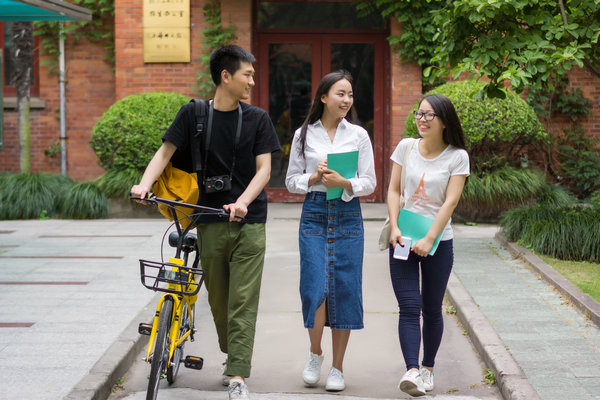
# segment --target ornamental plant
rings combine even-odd
[[[98,158],[100,166],[109,171],[135,170],[143,171],[161,144],[161,138],[171,123],[181,106],[191,99],[180,94],[163,92],[152,92],[128,96],[116,102],[107,110],[94,127],[92,133],[91,146]]]

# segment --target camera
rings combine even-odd
[[[224,192],[231,190],[231,179],[229,175],[223,175],[219,176],[208,177],[204,179],[204,187],[205,193],[209,193]]]

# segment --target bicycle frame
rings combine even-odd
[[[174,352],[177,347],[188,339],[192,331],[191,329],[194,323],[192,308],[197,298],[197,294],[193,296],[186,296],[169,294],[165,294],[158,302],[148,345],[147,356],[145,361],[150,363],[150,358],[153,348],[162,305],[167,297],[171,298],[174,302],[173,313],[171,320],[171,328],[169,334],[170,341],[168,363],[167,365],[171,363]],[[190,326],[180,338],[179,334],[181,326],[181,319],[185,306],[190,316]]]

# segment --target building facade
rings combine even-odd
[[[421,70],[418,65],[400,61],[387,42],[387,36],[399,34],[401,28],[395,20],[386,21],[373,17],[357,16],[353,1],[305,1],[221,0],[221,17],[223,25],[234,26],[238,44],[252,51],[256,58],[256,84],[250,102],[268,111],[276,127],[284,151],[274,154],[269,194],[271,201],[300,201],[300,197],[288,194],[283,182],[287,166],[288,146],[321,77],[332,70],[343,68],[351,72],[355,81],[355,103],[357,122],[369,130],[374,148],[378,188],[366,201],[383,201],[390,167],[389,156],[402,136],[406,118],[422,93]],[[74,180],[90,180],[103,173],[89,144],[93,126],[107,109],[116,101],[129,95],[153,91],[171,91],[193,97],[203,44],[203,30],[206,26],[203,9],[207,0],[190,0],[190,62],[162,63],[144,62],[144,0],[115,0],[115,66],[105,61],[103,47],[85,40],[75,41],[71,37],[66,42],[67,173]],[[31,130],[32,171],[60,172],[60,159],[50,151],[58,138],[58,78],[44,66],[44,56],[39,56],[37,86],[32,93]],[[0,151],[0,171],[19,171],[19,144],[15,103],[5,83],[3,147]],[[571,76],[571,84],[582,89],[586,97],[594,101],[592,113],[584,123],[587,133],[600,136],[600,81],[584,70],[575,70]]]

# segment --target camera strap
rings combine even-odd
[[[205,153],[203,170],[203,182],[205,181],[206,175],[206,170],[210,141],[211,137],[213,120],[214,110],[214,101],[209,101],[209,108],[208,119],[205,143]],[[240,140],[241,135],[242,121],[242,110],[241,105],[238,101],[238,120],[236,126],[236,131],[233,154],[232,165],[229,176],[231,180],[233,173],[235,167],[236,153],[237,148]]]

